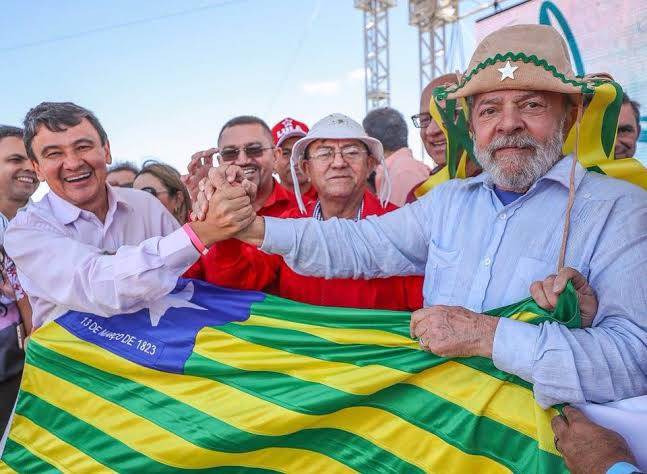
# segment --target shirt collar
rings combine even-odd
[[[70,224],[78,220],[82,212],[87,212],[65,200],[50,190],[46,195],[55,218],[64,225]],[[118,190],[106,184],[107,188],[108,204],[108,211],[106,217],[106,223],[110,222],[118,206],[127,209],[131,209],[130,205],[120,193]]]
[[[573,157],[573,155],[569,155],[559,160],[545,175],[544,175],[537,180],[531,187],[529,192],[536,187],[543,181],[553,181],[561,184],[568,189],[570,181],[570,173]],[[490,175],[484,172],[477,176],[470,179],[467,185],[469,187],[481,185],[489,189],[493,190],[494,184]],[[579,162],[576,164],[575,179],[575,189],[577,189],[586,173],[586,169]]]
[[[324,220],[321,208],[321,204],[319,200],[318,199],[315,205],[312,217],[317,220],[322,221]],[[358,211],[357,215],[354,221],[358,221],[362,219],[362,216],[364,208],[364,199],[363,199]]]

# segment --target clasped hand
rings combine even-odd
[[[411,316],[410,333],[412,338],[417,338],[422,349],[444,357],[459,357],[482,356],[491,358],[495,333],[499,318],[477,313],[459,306],[436,305],[415,311]],[[540,307],[551,311],[555,309],[559,295],[563,292],[568,281],[572,281],[577,294],[582,323],[582,327],[590,327],[597,313],[598,303],[594,290],[590,286],[584,276],[574,269],[566,267],[559,271],[557,275],[550,275],[542,281],[534,282],[530,288],[531,295]]]
[[[200,180],[197,195],[193,203],[192,219],[195,225],[202,226],[208,226],[209,240],[215,242],[234,237],[253,223],[256,217],[252,204],[256,195],[256,185],[245,178],[243,171],[240,167],[233,165],[223,165],[218,167],[211,167],[208,171],[207,176]]]

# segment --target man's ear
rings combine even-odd
[[[312,181],[312,177],[310,173],[310,167],[309,169],[310,164],[309,160],[303,159],[302,159],[298,161],[297,165],[301,170],[302,173],[306,176],[307,176],[310,181]]]
[[[367,164],[369,172],[369,176],[375,170],[378,165],[378,160],[371,155],[368,156]]]
[[[112,163],[112,159],[109,140],[106,140],[106,142],[103,146],[104,150],[106,154],[106,164],[109,165]]]
[[[38,179],[39,179],[40,182],[45,182],[46,180],[44,176],[41,172],[40,167],[38,160],[32,160],[32,163]]]
[[[276,171],[276,166],[282,158],[282,149],[279,147],[275,147],[273,151],[273,166]]]

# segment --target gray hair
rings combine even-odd
[[[87,119],[97,132],[101,141],[101,145],[105,145],[108,141],[107,135],[101,124],[95,115],[89,110],[70,102],[44,102],[29,110],[24,120],[24,141],[27,153],[31,160],[38,161],[31,146],[34,138],[37,133],[40,126],[42,125],[52,132],[62,132],[71,127],[77,126],[83,119]]]
[[[402,148],[408,147],[408,133],[407,124],[402,114],[398,111],[389,107],[381,107],[373,110],[367,114],[362,123],[363,127],[368,135],[380,141],[385,151],[392,152],[396,151]]]

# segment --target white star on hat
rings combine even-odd
[[[502,75],[500,80],[502,81],[506,79],[506,78],[515,79],[514,77],[514,73],[518,68],[517,66],[513,66],[511,65],[509,59],[506,63],[505,67],[497,69],[501,74]]]

